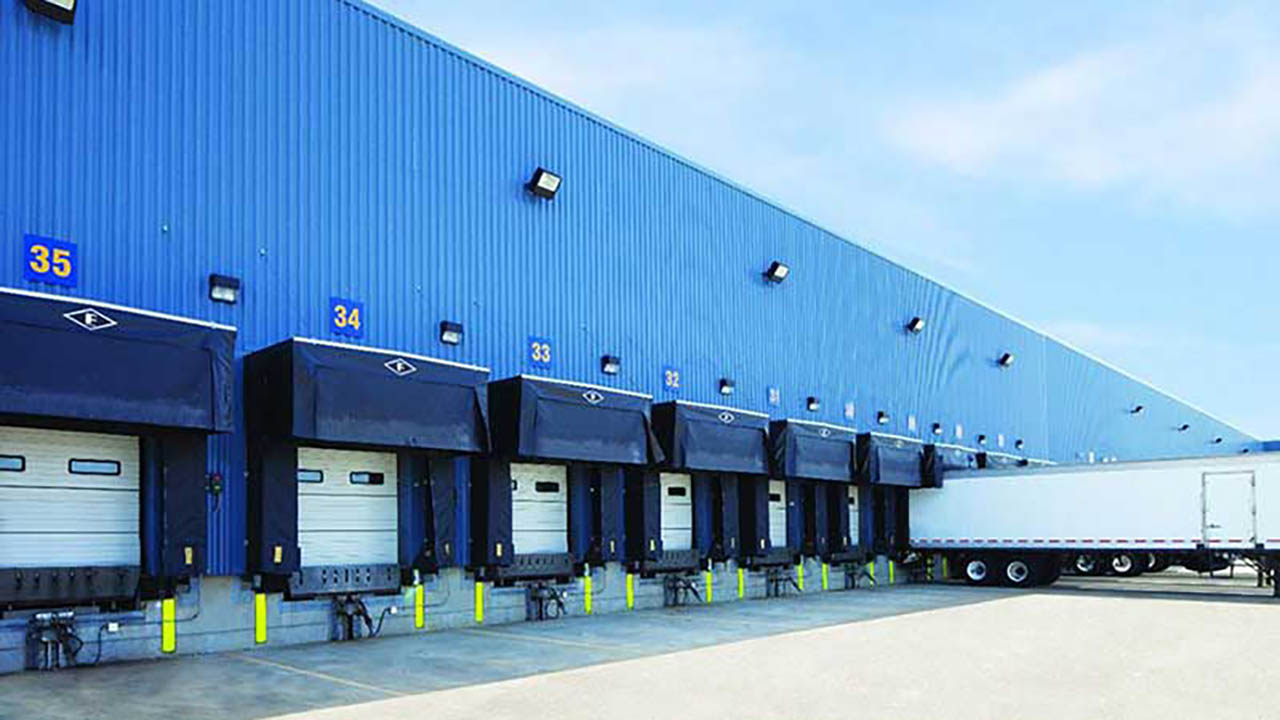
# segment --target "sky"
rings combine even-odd
[[[1280,438],[1280,228],[1280,7],[1273,2],[970,2],[895,3],[824,0],[801,3],[659,0],[628,4],[583,0],[374,0],[374,5],[716,172],[845,237],[1126,370],[1260,438]]]

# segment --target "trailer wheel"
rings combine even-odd
[[[1096,555],[1088,554],[1077,554],[1072,560],[1072,567],[1077,575],[1091,576],[1101,574],[1102,570],[1102,565]]]
[[[1031,562],[1021,557],[1009,559],[1004,565],[1001,573],[1003,583],[1012,587],[1028,587],[1032,585],[1037,574],[1034,570]]]
[[[1146,559],[1145,555],[1137,555],[1129,553],[1119,553],[1112,556],[1109,561],[1109,567],[1114,574],[1121,577],[1132,577],[1140,575],[1145,571]]]
[[[982,585],[991,582],[992,569],[986,558],[982,557],[976,557],[968,560],[964,568],[964,574],[966,582],[973,585]]]
[[[1161,555],[1151,554],[1151,560],[1147,572],[1152,573],[1158,573],[1166,570],[1172,565],[1171,558],[1165,555]]]

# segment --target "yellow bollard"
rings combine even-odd
[[[259,592],[254,595],[255,611],[255,634],[254,636],[255,644],[263,644],[267,643],[268,636],[267,631],[268,624],[267,609],[267,593]]]
[[[592,577],[590,568],[588,566],[583,577],[584,603],[584,612],[589,615],[592,614]]]
[[[894,561],[890,560],[888,564],[888,581],[890,585],[894,584],[895,580],[895,566]]]
[[[481,624],[484,622],[484,583],[478,580],[475,584],[475,622]]]
[[[737,595],[740,600],[745,597],[745,573],[743,568],[737,568]]]
[[[625,590],[626,598],[626,608],[630,610],[634,609],[634,575],[630,573],[626,573],[626,586]]]
[[[176,601],[173,597],[161,600],[162,642],[161,649],[163,653],[174,653],[176,649]]]
[[[414,625],[416,629],[421,629],[425,627],[425,587],[421,584],[414,585]]]
[[[804,568],[803,561],[796,565],[797,588],[802,592],[804,591]]]
[[[829,565],[824,562],[821,569],[821,586],[823,591],[827,591],[829,588]]]
[[[942,580],[945,581],[949,579],[949,575],[948,560],[946,556],[942,556]]]
[[[712,603],[713,597],[713,573],[709,570],[704,572],[706,592],[705,602],[708,604]]]

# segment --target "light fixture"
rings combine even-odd
[[[820,402],[818,398],[814,396],[809,396],[806,401],[806,406],[809,412],[817,412],[820,407]]]
[[[1130,412],[1135,415],[1142,414],[1145,410],[1145,406],[1140,404],[1133,406]]]
[[[210,299],[216,302],[231,304],[237,304],[241,283],[239,278],[217,274],[210,274],[208,279],[209,293]]]
[[[612,375],[616,375],[620,373],[621,365],[621,357],[610,355],[605,355],[601,357],[601,371],[606,374]]]
[[[1224,438],[1219,436],[1220,437],[1216,437],[1212,440],[1213,444],[1221,444],[1224,442]]]
[[[1190,425],[1185,423],[1176,428],[1178,432],[1185,432],[1190,429]]]
[[[73,23],[77,4],[77,0],[25,0],[26,6],[32,11],[68,25]]]
[[[790,270],[789,266],[779,261],[774,260],[764,273],[764,277],[769,281],[775,283],[781,283],[789,276]]]
[[[983,434],[979,434],[976,439],[977,444],[985,446],[987,442],[987,435]]]
[[[908,332],[915,334],[922,332],[925,326],[925,322],[921,317],[915,316],[906,325],[905,327]]]
[[[885,411],[878,411],[876,416],[876,420],[879,425],[884,425],[889,423],[890,419],[889,414]]]
[[[1250,448],[1246,447],[1241,450],[1242,455],[1243,454],[1247,454],[1251,452]]]
[[[556,195],[562,182],[562,177],[541,167],[537,167],[526,187],[534,195],[548,200],[553,199]]]
[[[932,434],[936,436],[941,436],[943,433],[943,427],[941,423],[934,422],[931,427]]]
[[[460,323],[449,321],[441,321],[440,326],[440,341],[446,344],[455,345],[459,345],[462,341],[464,334],[464,326]]]
[[[1023,449],[1025,445],[1024,441],[1021,439],[1017,439],[1014,444],[1015,448],[1019,450]]]
[[[735,381],[729,378],[721,378],[719,381],[719,391],[721,395],[732,395],[735,390]]]
[[[1005,368],[1011,367],[1013,365],[1015,357],[1012,353],[1006,352],[999,356],[997,363],[1000,367]]]

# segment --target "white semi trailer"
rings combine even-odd
[[[1206,564],[1224,558],[1248,558],[1272,574],[1280,562],[1280,452],[1189,459],[948,472],[941,487],[913,491],[909,504],[910,547],[921,553],[941,553],[969,583],[1027,586],[1054,582],[1064,563],[1095,561],[1110,564],[1121,575],[1151,558],[1162,563]]]

